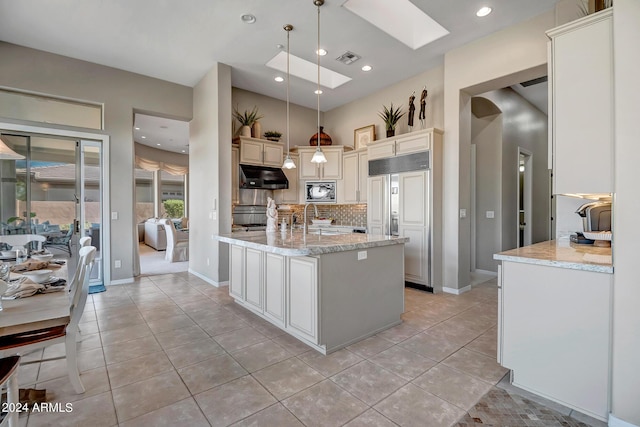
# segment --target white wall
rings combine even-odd
[[[436,127],[440,129],[444,126],[443,109],[444,84],[443,73],[443,67],[439,66],[423,72],[413,77],[388,87],[368,96],[324,113],[325,130],[332,136],[334,144],[352,146],[354,141],[354,130],[368,125],[375,124],[376,139],[386,138],[386,131],[383,121],[377,116],[383,105],[388,107],[393,101],[394,107],[401,106],[404,112],[408,112],[409,97],[415,90],[416,94],[414,124],[414,130],[420,130],[418,115],[420,108],[420,95],[422,88],[426,85],[428,92],[426,107],[426,128]],[[396,130],[396,136],[408,132],[406,113],[401,119]]]
[[[217,63],[201,80],[194,88],[194,117],[190,124],[190,153],[189,158],[190,180],[190,228],[198,233],[191,232],[189,246],[190,251],[189,270],[220,284],[228,280],[228,245],[212,240],[212,235],[231,233],[231,71],[229,66]]]
[[[192,114],[192,88],[108,67],[6,43],[0,41],[0,86],[104,104],[104,130],[110,137],[110,210],[118,213],[119,219],[111,222],[111,250],[122,263],[122,268],[111,270],[111,279],[116,280],[127,280],[133,277],[134,245],[138,245],[136,237],[134,208],[135,204],[133,171],[134,167],[133,123],[134,111],[144,111],[167,117],[189,120]]]
[[[260,121],[262,132],[273,130],[283,133],[280,141],[286,144],[286,102],[266,96],[234,87],[232,90],[232,107],[237,109],[241,113],[247,110],[251,110],[257,105],[260,114],[264,116]],[[308,108],[293,104],[290,104],[290,146],[293,147],[297,145],[308,146],[310,137],[317,133],[317,110]],[[234,119],[233,122],[237,132],[240,126],[239,122]],[[331,136],[333,136],[329,128],[325,127],[325,131]],[[323,113],[321,113],[321,126],[323,123]],[[338,145],[334,137],[333,144]]]
[[[444,198],[444,287],[463,288],[469,284],[470,257],[470,223],[468,218],[459,219],[459,208],[470,209],[470,187],[469,166],[471,134],[470,129],[471,117],[470,96],[511,85],[546,73],[547,51],[547,41],[545,31],[555,26],[554,12],[552,11],[475,41],[445,54],[444,81],[444,195],[454,195]]]
[[[640,145],[638,141],[638,100],[640,96],[640,81],[637,76],[640,65],[640,24],[640,0],[616,0],[613,13],[614,29],[615,122],[614,167],[615,190],[613,210],[614,244],[614,276],[612,413],[618,419],[640,426],[640,372],[637,365],[640,358],[640,311],[637,306],[640,301],[640,283],[638,265],[639,260],[637,247],[639,235],[637,221],[640,204],[638,185],[640,181],[640,169],[637,162],[640,157]]]

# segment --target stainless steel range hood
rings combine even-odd
[[[240,188],[247,189],[267,189],[271,190],[278,189],[288,189],[288,181],[282,169],[269,167],[240,164]]]

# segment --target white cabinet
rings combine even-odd
[[[409,237],[409,242],[405,244],[405,277],[408,281],[419,284],[428,285],[430,281],[428,275],[429,271],[428,260],[430,259],[428,243],[428,219],[427,202],[429,194],[428,171],[423,171],[401,173],[399,177],[399,193],[398,234],[403,237]]]
[[[274,197],[277,204],[295,204],[299,203],[299,189],[298,168],[300,167],[299,156],[296,154],[291,154],[292,159],[296,165],[297,169],[282,169],[288,181],[289,185],[288,189],[274,191]]]
[[[551,41],[549,68],[550,122],[553,147],[554,194],[613,193],[613,124],[614,120],[613,89],[612,8],[603,11],[546,32]]]
[[[596,418],[606,421],[609,413],[609,370],[611,362],[612,278],[611,274],[506,261],[502,261],[500,273],[498,336],[498,360],[503,366],[512,370],[513,384]]]
[[[322,150],[328,162],[318,164],[310,162],[317,147],[308,147],[298,148],[299,158],[299,163],[298,167],[300,180],[319,179],[342,179],[342,170],[343,152],[344,148],[341,146],[323,146]]]
[[[367,199],[368,160],[368,154],[366,150],[348,153],[343,156],[343,187],[342,191],[344,203],[365,203]]]
[[[232,187],[232,204],[239,204],[239,147],[235,145],[232,148],[232,181],[231,179]]]
[[[289,269],[288,294],[286,327],[296,334],[316,344],[318,337],[318,262],[317,258],[303,257],[292,257],[288,259]]]
[[[245,301],[255,310],[262,311],[263,307],[263,290],[264,286],[263,281],[263,264],[264,252],[250,248],[245,248],[245,269],[244,273],[245,289]]]
[[[413,153],[432,149],[433,129],[415,132],[399,136],[371,142],[368,146],[368,159],[371,160]]]
[[[285,317],[286,291],[285,287],[286,281],[286,259],[284,256],[272,253],[265,253],[265,272],[264,295],[264,309],[263,313],[265,317],[278,326],[283,328],[285,325]]]
[[[230,267],[229,290],[230,295],[236,298],[243,300],[245,295],[244,288],[244,280],[245,252],[243,247],[234,245],[230,245]]]
[[[388,231],[385,226],[385,211],[387,203],[387,181],[386,176],[375,176],[368,178],[368,183],[367,190],[368,194],[367,215],[367,232],[371,234],[381,235],[387,233]]]
[[[284,149],[282,144],[256,139],[255,138],[239,137],[240,145],[240,159],[239,163],[274,167],[280,167],[282,164]]]

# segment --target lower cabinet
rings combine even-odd
[[[286,293],[285,285],[286,271],[286,258],[281,255],[270,253],[265,253],[265,281],[264,286],[265,290],[264,299],[264,316],[280,327],[284,327],[285,323],[285,307],[286,301],[285,297]]]
[[[245,296],[244,287],[244,276],[245,254],[244,248],[239,246],[231,245],[230,248],[230,267],[229,290],[230,295],[238,299],[243,300]]]
[[[318,293],[317,268],[317,259],[306,257],[294,257],[289,259],[289,279],[287,283],[288,302],[287,307],[288,314],[286,327],[294,330],[298,334],[313,342],[317,341],[318,334],[317,297]]]
[[[245,248],[245,269],[244,273],[245,281],[245,301],[256,310],[263,311],[263,264],[264,252],[250,248]]]

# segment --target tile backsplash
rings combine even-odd
[[[367,227],[367,204],[317,204],[318,217],[330,218],[334,219],[333,225],[340,225],[362,227]],[[290,204],[292,205],[283,205],[278,208],[278,214],[279,222],[281,222],[283,217],[286,218],[288,224],[292,224],[292,218],[294,213],[298,219],[297,221],[300,225],[303,221],[303,217],[304,205]],[[307,207],[307,216],[308,222],[315,216],[313,206]]]

